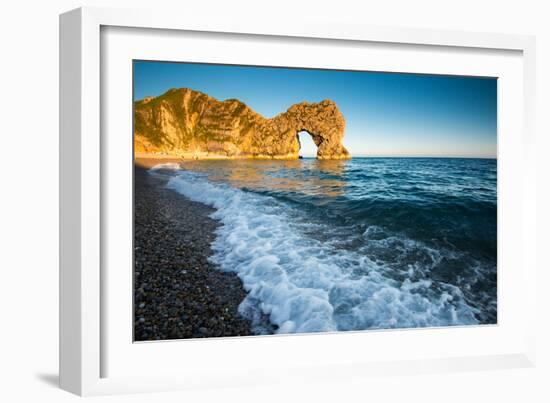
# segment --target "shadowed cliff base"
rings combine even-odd
[[[317,147],[317,159],[348,159],[352,157],[342,143],[345,130],[345,120],[341,112],[333,101],[327,100],[317,103],[304,102],[292,105],[288,110],[270,119],[265,118],[240,101],[235,99],[220,101],[203,93],[186,88],[170,90],[158,97],[148,97],[134,103],[134,149],[137,156],[143,158],[150,156],[157,158],[164,156],[188,159],[298,159],[300,148],[298,132],[307,132]]]

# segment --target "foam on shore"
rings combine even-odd
[[[267,315],[279,333],[398,328],[475,324],[477,310],[469,305],[458,287],[442,283],[434,287],[432,281],[417,278],[405,270],[405,278],[400,280],[388,275],[389,269],[378,261],[370,260],[367,254],[338,248],[337,244],[319,241],[305,235],[308,222],[294,219],[302,213],[272,197],[238,189],[223,183],[209,182],[204,175],[189,171],[178,171],[169,180],[167,186],[192,200],[206,204],[216,209],[212,216],[223,224],[217,231],[213,245],[214,254],[211,258],[222,270],[236,272],[248,294],[241,305],[240,312],[253,319],[255,310]],[[165,165],[161,169],[178,169],[171,165]],[[368,239],[376,229],[364,233]],[[415,247],[424,247],[415,243]]]

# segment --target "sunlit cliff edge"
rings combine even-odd
[[[257,113],[241,101],[234,99],[220,101],[203,93],[186,88],[172,89],[157,97],[147,97],[134,103],[134,151],[136,156],[171,156],[187,159],[236,158],[267,159],[299,159],[300,144],[298,137],[299,132],[304,131],[308,132],[317,146],[317,159],[347,159],[352,158],[342,143],[345,129],[345,120],[341,112],[333,101],[327,100],[317,103],[304,102],[292,105],[287,111],[268,119]]]

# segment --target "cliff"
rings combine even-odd
[[[136,153],[165,154],[189,158],[247,158],[270,159],[297,159],[300,147],[297,134],[301,131],[308,131],[318,148],[317,159],[347,159],[352,157],[342,144],[345,127],[344,117],[333,101],[325,100],[319,103],[310,103],[304,102],[293,105],[286,111],[270,119],[266,119],[238,100],[234,99],[220,101],[203,93],[186,88],[172,89],[157,97],[148,97],[134,103],[134,145]]]

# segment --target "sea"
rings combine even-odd
[[[215,208],[212,217],[220,222],[209,259],[221,270],[236,273],[248,294],[239,307],[240,313],[251,320],[255,334],[318,332],[496,324],[497,318],[497,159],[423,158],[355,158],[344,161],[324,161],[305,158],[291,161],[236,160],[216,161],[191,161],[178,164],[161,164],[151,169],[151,174],[170,175],[166,186],[190,199]]]

